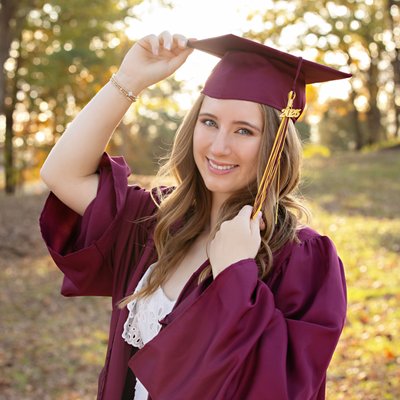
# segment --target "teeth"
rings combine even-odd
[[[210,165],[214,168],[218,170],[229,170],[234,168],[235,166],[236,165],[226,166],[220,166],[212,162],[213,161],[209,159],[208,162],[209,160]]]

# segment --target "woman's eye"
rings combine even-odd
[[[205,119],[201,121],[203,124],[209,127],[215,127],[216,125],[215,121],[209,119]]]
[[[245,128],[241,128],[238,130],[238,134],[239,133],[242,135],[252,135],[252,132],[249,130]]]

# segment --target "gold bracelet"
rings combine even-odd
[[[110,82],[132,103],[137,101],[137,96],[134,95],[132,91],[129,91],[124,88],[120,85],[116,79],[115,74],[113,74],[110,79]]]

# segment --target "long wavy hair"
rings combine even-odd
[[[211,205],[211,194],[206,187],[196,166],[193,153],[193,133],[205,95],[200,95],[178,129],[170,156],[157,174],[157,180],[172,176],[176,182],[176,188],[166,195],[159,189],[155,198],[158,208],[155,216],[156,220],[154,235],[154,241],[158,257],[157,265],[150,273],[147,285],[142,290],[123,299],[119,305],[123,307],[135,298],[148,296],[164,283],[188,251],[190,247],[210,221]],[[297,190],[300,177],[302,146],[293,122],[289,121],[287,136],[280,162],[280,170],[269,190],[262,212],[266,227],[262,232],[261,246],[256,257],[260,278],[264,279],[271,271],[273,263],[273,254],[284,246],[289,241],[297,240],[296,232],[301,216],[309,216],[308,211],[297,196]],[[279,112],[271,107],[259,104],[263,117],[263,130],[258,157],[256,180],[238,192],[232,194],[220,209],[216,225],[209,236],[209,241],[213,238],[223,221],[233,219],[244,205],[252,205],[269,156],[280,121]],[[212,273],[211,266],[207,266],[199,277],[199,282],[205,279]]]

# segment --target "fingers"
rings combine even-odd
[[[161,51],[175,52],[177,49],[180,54],[180,51],[188,49],[187,45],[188,39],[184,35],[178,34],[171,35],[171,32],[165,31],[157,36],[153,34],[145,37],[140,41],[144,47],[151,51],[152,55],[158,56]],[[192,50],[190,48],[190,53]]]
[[[179,49],[181,50],[186,49],[188,41],[186,37],[180,34],[177,34],[171,35],[171,33],[167,31],[163,31],[158,37],[160,46],[162,46],[165,50],[169,51],[173,51]]]
[[[174,56],[181,56],[182,54],[186,57],[194,50],[187,47],[188,40],[184,35],[178,34],[171,35],[171,32],[165,31],[157,36],[153,34],[142,38],[139,42],[144,48],[151,52],[155,56],[159,56],[161,52],[166,54],[170,53]]]
[[[151,51],[157,57],[160,50],[160,43],[158,37],[155,35],[149,35],[143,38],[143,42],[146,43],[146,42],[150,45]]]
[[[249,223],[251,231],[260,230],[264,230],[266,226],[264,221],[262,217],[262,213],[261,211],[253,218],[251,218],[251,217],[253,210],[252,206],[248,205],[246,205],[238,212],[237,217],[242,217],[245,221],[249,221]]]
[[[246,205],[242,207],[242,208],[237,215],[240,216],[246,217],[250,218],[251,216],[252,211],[252,207],[250,205]]]
[[[174,43],[177,43],[178,47],[182,49],[184,49],[187,47],[188,39],[184,36],[180,34],[175,34],[174,33],[173,38]]]
[[[262,219],[262,215],[261,210],[256,216],[256,217],[251,219],[250,222],[250,229],[252,233],[252,234],[256,234],[259,235],[260,233],[261,223]]]
[[[172,48],[172,44],[173,40],[172,36],[168,31],[164,31],[158,36],[160,44],[161,45],[165,48],[163,49],[169,50],[169,52]]]

